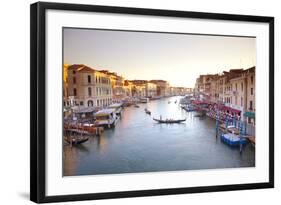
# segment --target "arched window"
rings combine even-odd
[[[88,102],[88,107],[93,107],[93,102],[94,101],[90,100]]]

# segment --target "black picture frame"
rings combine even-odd
[[[209,13],[151,9],[103,6],[75,4],[55,3],[39,2],[31,5],[30,10],[30,199],[35,202],[39,203],[84,200],[91,200],[115,198],[148,196],[193,193],[252,189],[269,188],[274,188],[274,17],[257,16]],[[45,94],[46,84],[45,79],[46,69],[45,67],[46,61],[45,57],[46,13],[47,9],[74,11],[79,11],[139,15],[147,15],[151,16],[208,19],[236,21],[258,22],[267,23],[269,27],[269,105],[269,181],[261,183],[236,184],[213,186],[178,188],[150,190],[126,191],[118,192],[96,193],[67,195],[51,196],[46,196],[46,192],[45,188],[46,184],[46,167],[45,163],[46,129],[45,125],[46,107],[46,99]]]

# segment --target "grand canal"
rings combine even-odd
[[[249,144],[244,147],[241,155],[238,148],[231,148],[223,143],[215,137],[215,121],[207,117],[201,118],[195,117],[195,112],[187,112],[181,109],[178,103],[181,97],[173,97],[152,101],[146,104],[140,104],[140,109],[133,106],[123,109],[122,117],[114,129],[108,129],[99,137],[90,137],[89,141],[77,146],[70,147],[69,145],[64,145],[64,164],[63,168],[65,176],[78,175],[108,174],[142,172],[165,171],[186,170],[222,168],[250,167],[255,166],[255,149]],[[187,118],[186,122],[179,124],[159,124],[153,121],[152,117],[158,118],[161,114],[163,119],[170,118],[177,119]],[[143,112],[146,107],[152,112],[151,116]],[[167,103],[170,99],[171,103]],[[173,102],[177,100],[177,104]]]

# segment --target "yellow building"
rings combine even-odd
[[[68,69],[69,65],[68,64],[64,64],[63,71],[63,96],[64,106],[68,106],[69,104],[68,95],[69,97],[68,92]]]
[[[157,94],[157,85],[153,83],[149,82],[147,82],[146,81],[145,86],[146,97],[150,97],[148,98],[155,97]]]
[[[149,82],[156,84],[156,96],[165,97],[170,95],[170,86],[168,82],[163,80],[150,80]]]
[[[123,86],[125,94],[125,97],[132,97],[133,95],[132,96],[133,83],[128,80],[124,80],[124,86]]]
[[[114,101],[119,101],[125,98],[126,96],[125,97],[124,81],[125,81],[123,77],[118,75],[114,72],[110,72],[107,70],[103,70],[99,72],[101,72],[105,74],[110,78],[111,82],[113,95],[112,97]]]

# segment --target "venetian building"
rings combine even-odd
[[[157,85],[153,83],[149,82],[146,82],[145,85],[146,95],[144,96],[151,98],[151,97],[155,97],[157,94]]]
[[[133,95],[132,94],[133,84],[128,80],[124,80],[124,87],[125,97],[132,97]]]
[[[73,98],[75,106],[92,107],[96,106],[97,107],[104,107],[110,105],[112,102],[112,90],[110,78],[105,74],[97,70],[82,64],[75,64],[68,67],[68,90],[69,96]]]
[[[129,81],[132,83],[132,96],[135,97],[139,98],[144,97],[146,97],[146,85],[147,81],[145,80],[133,80]]]
[[[247,118],[247,122],[253,124],[255,124],[255,112],[256,102],[255,97],[256,99],[255,90],[255,66],[245,70],[244,74],[246,79],[247,84],[246,88],[247,94],[247,98],[245,102],[246,104],[246,110],[244,114],[244,116]]]
[[[123,77],[118,75],[114,72],[110,72],[107,70],[103,70],[99,72],[101,72],[105,74],[110,77],[112,88],[113,95],[112,97],[114,101],[119,101],[123,99],[124,99],[125,95],[124,82],[125,81]]]
[[[170,95],[169,89],[170,87],[168,82],[164,80],[150,80],[149,82],[156,84],[156,96],[165,97]]]
[[[63,96],[64,106],[68,106],[70,105],[69,102],[68,95],[69,97],[68,92],[68,69],[69,65],[68,64],[64,64],[63,69]]]
[[[214,74],[210,81],[210,101],[213,103],[217,103],[219,100],[219,79],[218,81],[219,77],[217,73],[215,76]]]

